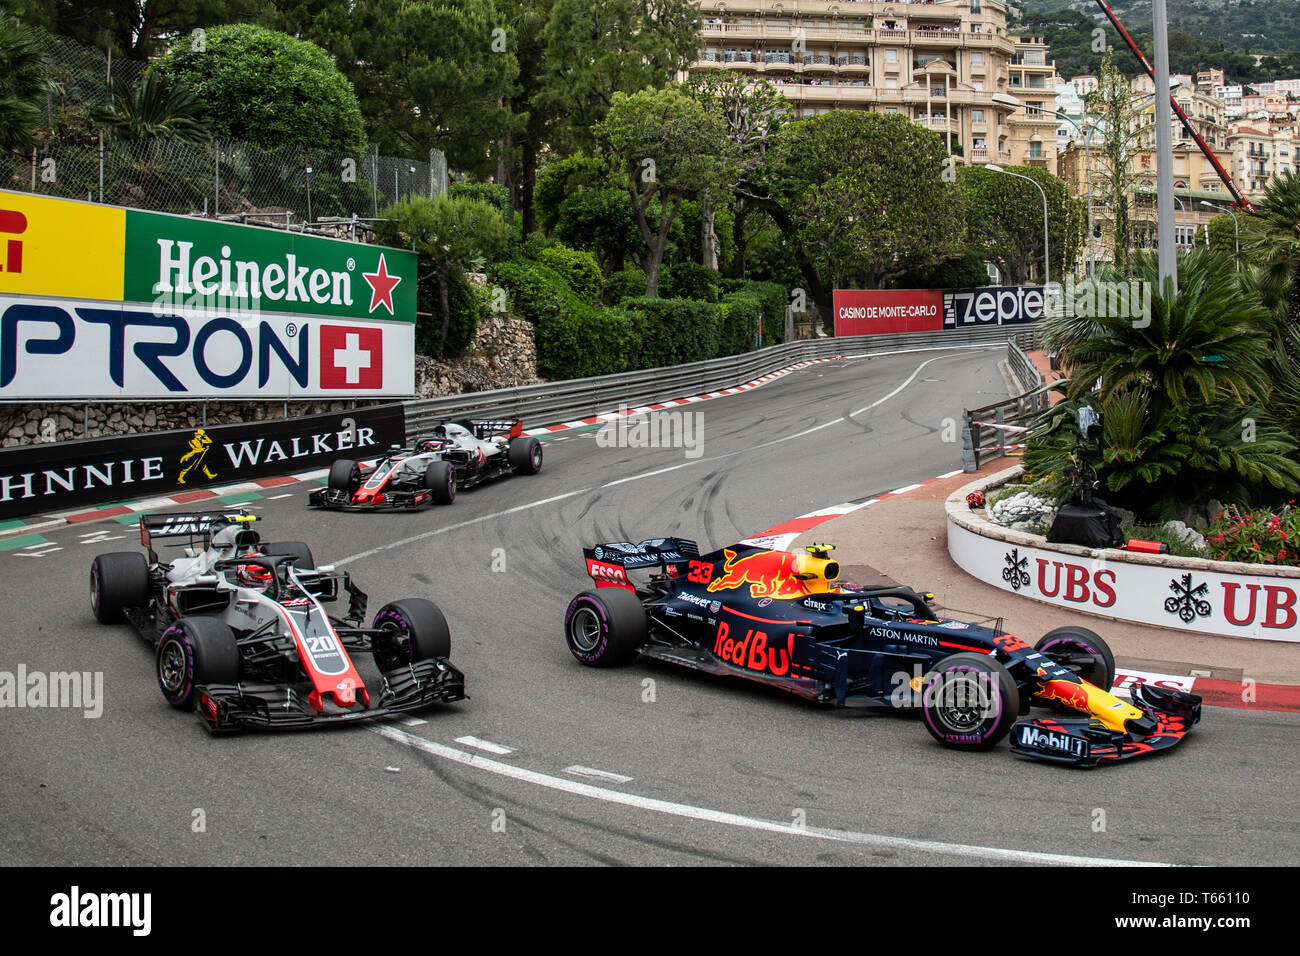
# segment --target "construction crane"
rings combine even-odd
[[[1175,98],[1171,94],[1170,99],[1172,108],[1186,130],[1197,144],[1203,154],[1211,164],[1226,188],[1233,198],[1236,205],[1248,211],[1253,211],[1254,207],[1238,189],[1229,173],[1221,164],[1210,147],[1195,128],[1188,117]],[[1148,76],[1155,80],[1155,72],[1151,64],[1105,0],[1095,0],[1111,24],[1123,39],[1135,57],[1140,61]]]

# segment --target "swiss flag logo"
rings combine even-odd
[[[326,389],[379,389],[383,387],[383,329],[376,328],[330,325],[321,325],[320,330],[320,387]]]

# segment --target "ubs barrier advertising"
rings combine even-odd
[[[1010,592],[1055,605],[1126,620],[1208,634],[1299,642],[1300,576],[1285,577],[1206,571],[1085,557],[984,537],[948,518],[948,548],[954,563],[978,580]]]
[[[404,406],[392,404],[317,416],[14,447],[0,452],[0,518],[55,512],[85,504],[169,495],[215,484],[232,484],[254,478],[329,466],[334,460],[377,457],[388,447],[405,441]]]
[[[1013,286],[957,290],[834,290],[833,297],[836,336],[963,329],[994,325],[1012,325],[1033,322],[1043,317],[1046,304],[1042,286]]]
[[[412,252],[241,225],[0,191],[0,400],[281,399],[408,396],[414,392],[414,357],[416,258]]]

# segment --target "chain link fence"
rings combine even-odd
[[[357,224],[376,217],[387,204],[416,195],[435,196],[447,190],[447,169],[444,154],[430,149],[427,161],[381,156],[376,147],[360,155],[297,147],[266,149],[247,142],[224,140],[195,145],[169,140],[130,140],[113,137],[93,120],[93,110],[111,107],[112,80],[135,83],[146,66],[135,61],[113,60],[104,52],[85,48],[61,37],[43,36],[49,79],[39,146],[26,157],[0,155],[0,188],[158,211],[293,228],[337,231],[342,221],[354,237]]]

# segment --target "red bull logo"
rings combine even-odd
[[[1068,707],[1086,714],[1091,712],[1088,690],[1083,684],[1061,679],[1051,679],[1043,682],[1037,696],[1042,701],[1058,701]]]
[[[769,645],[769,636],[761,630],[747,629],[742,639],[729,637],[730,629],[727,623],[721,621],[716,632],[713,654],[720,659],[756,672],[769,673],[775,676],[785,676],[789,671],[794,649],[794,634],[788,632],[784,648],[774,642]]]
[[[722,573],[708,584],[707,590],[713,592],[735,589],[749,584],[751,597],[781,599],[799,598],[811,593],[823,593],[828,590],[827,580],[838,576],[838,563],[828,560],[781,551],[759,551],[738,559],[736,552],[730,549],[724,549],[725,560],[722,566]]]

